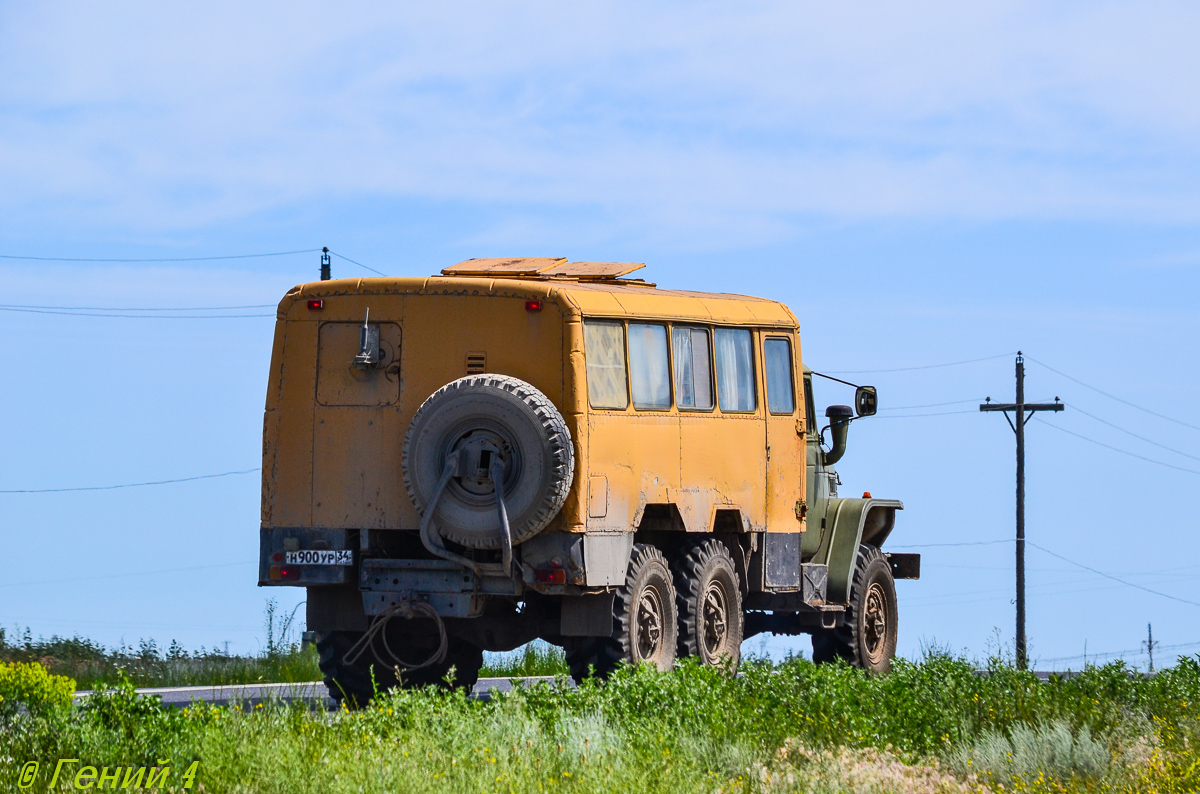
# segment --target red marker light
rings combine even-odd
[[[310,310],[323,310],[324,306],[324,302],[323,299],[309,299],[307,302],[307,308]]]
[[[294,566],[280,567],[280,576],[282,580],[292,580],[300,578],[300,571],[298,567]]]
[[[284,556],[282,552],[277,552],[272,555],[272,561],[278,563],[284,562]]]
[[[541,300],[529,300],[525,302],[525,310],[533,312],[542,310],[543,304]]]
[[[535,570],[535,579],[538,583],[566,585],[566,573],[565,569],[554,569],[552,570]]]

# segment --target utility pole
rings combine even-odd
[[[320,281],[331,280],[331,260],[328,247],[322,248]]]
[[[1063,411],[1064,407],[1056,396],[1054,403],[1026,403],[1024,399],[1024,358],[1019,350],[1015,360],[1016,392],[1016,402],[1012,404],[993,404],[988,397],[986,403],[980,405],[980,411],[1002,411],[1016,435],[1016,542],[1015,546],[1016,568],[1016,657],[1018,668],[1022,670],[1027,669],[1027,648],[1025,626],[1026,617],[1025,602],[1025,514],[1024,427],[1028,420],[1039,411]],[[1016,421],[1007,414],[1013,410]]]
[[[1148,639],[1143,643],[1146,647],[1149,655],[1149,671],[1152,675],[1154,672],[1153,649],[1156,643],[1153,641],[1152,634],[1152,625],[1148,622]]]

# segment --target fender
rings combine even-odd
[[[829,541],[818,550],[812,561],[819,562],[824,561],[828,568],[828,582],[827,601],[837,603],[844,603],[848,601],[854,566],[860,544],[866,543],[880,548],[894,527],[896,510],[904,509],[901,501],[869,498],[837,498],[829,500],[827,516],[832,527]]]

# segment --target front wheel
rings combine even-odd
[[[840,658],[850,662],[853,666],[875,673],[889,672],[896,648],[898,627],[897,601],[891,566],[881,551],[876,547],[861,545],[857,558],[844,623],[837,628],[817,630],[812,636],[813,660],[818,663],[830,662]]]

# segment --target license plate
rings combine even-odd
[[[289,565],[343,565],[348,566],[353,564],[352,550],[298,550],[285,552],[285,563]]]

